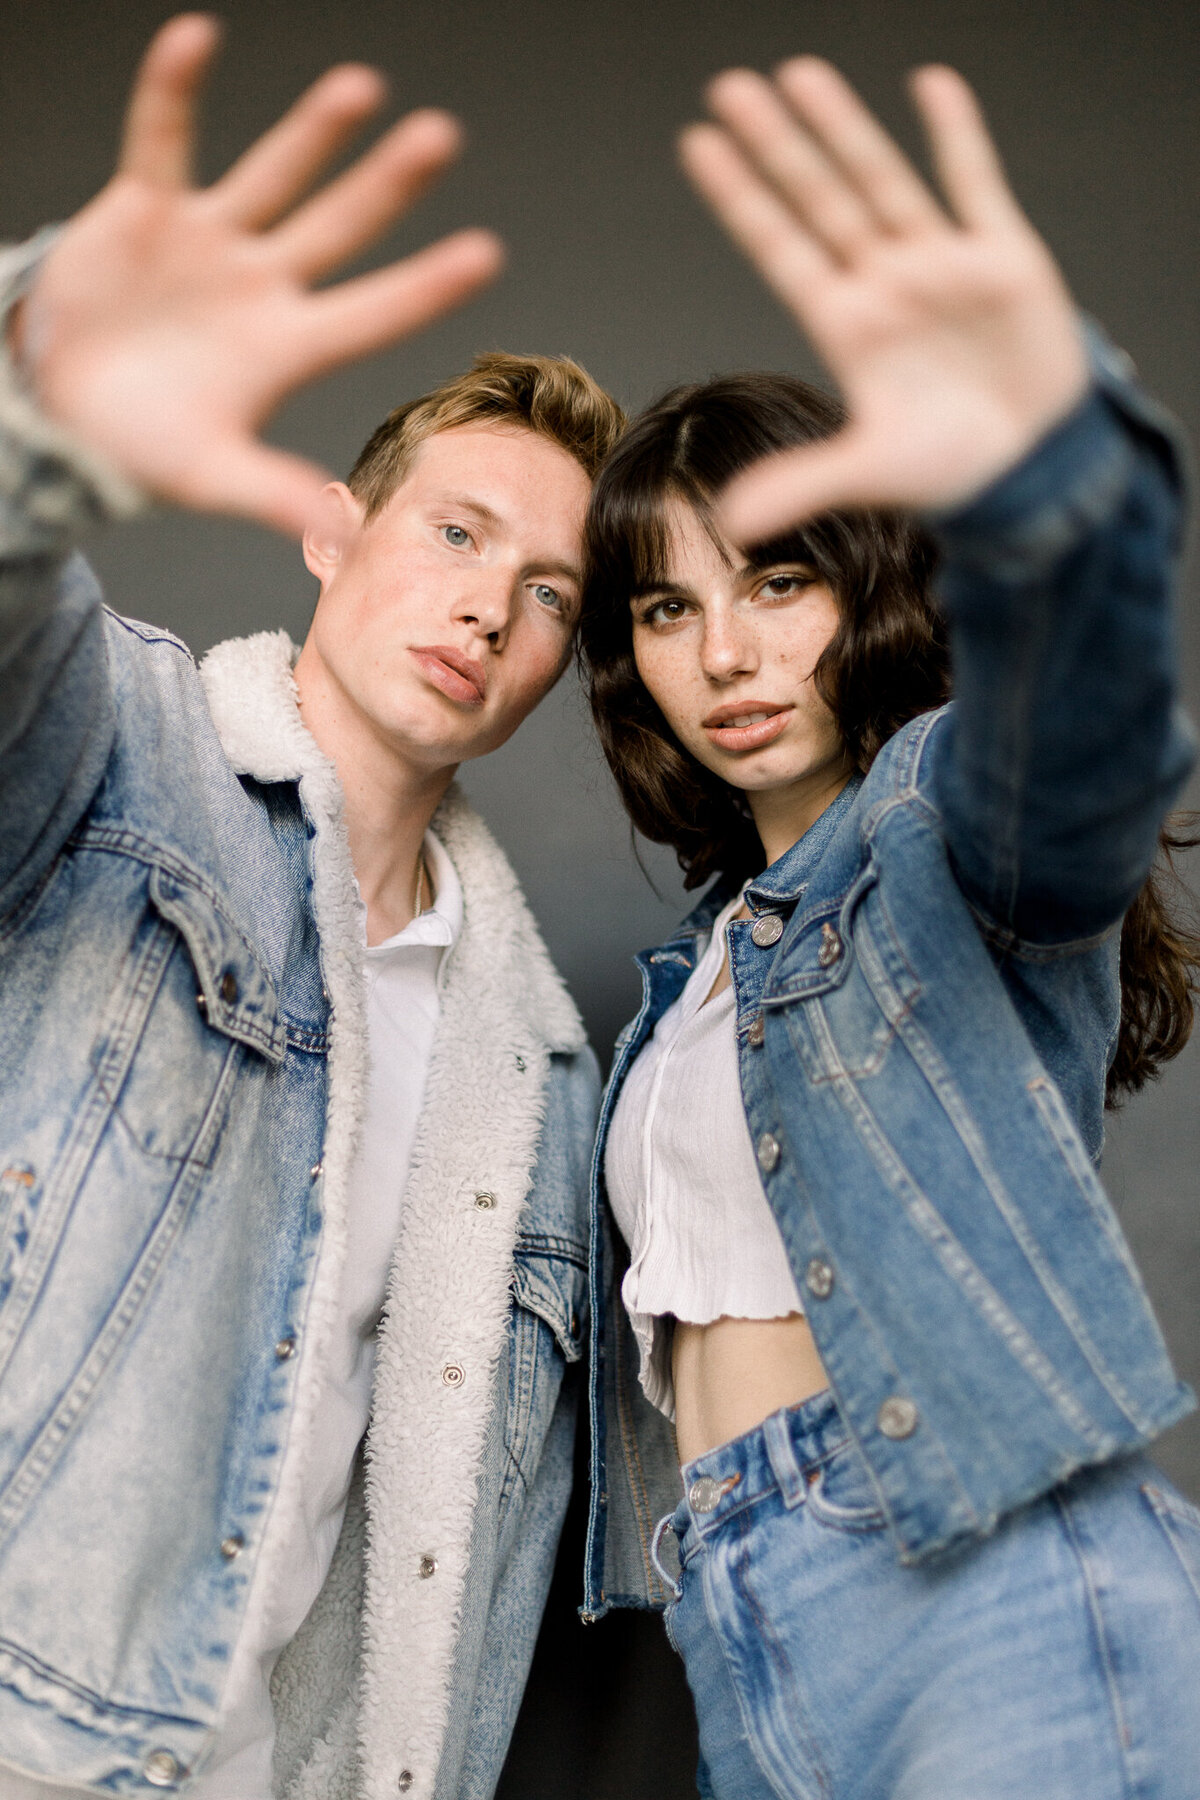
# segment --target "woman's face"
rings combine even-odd
[[[800,836],[845,784],[850,769],[834,718],[814,687],[813,669],[840,623],[837,605],[829,587],[803,561],[764,566],[748,565],[732,544],[714,540],[692,507],[675,499],[667,504],[668,580],[663,586],[632,599],[633,647],[638,673],[682,746],[706,768],[745,793],[770,862]]]

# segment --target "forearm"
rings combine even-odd
[[[1192,737],[1175,704],[1175,647],[1170,605],[1180,545],[1184,483],[1180,442],[1169,420],[1130,384],[1112,350],[1096,346],[1097,383],[1082,405],[1022,462],[963,512],[933,522],[946,557],[940,584],[953,638],[955,710],[939,746],[934,783],[959,877],[969,896],[991,920],[1020,937],[1051,944],[1088,936],[1115,923],[1141,886],[1154,853],[1159,824],[1191,765]]]

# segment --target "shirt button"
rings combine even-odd
[[[817,958],[819,966],[824,969],[833,965],[843,954],[843,942],[837,931],[827,922],[822,926],[821,941]]]
[[[239,1532],[234,1532],[221,1541],[220,1548],[222,1556],[228,1560],[232,1560],[238,1556],[245,1544],[244,1536]]]
[[[418,1567],[418,1574],[421,1579],[429,1579],[437,1572],[438,1564],[436,1558],[427,1554],[421,1557]]]
[[[781,1148],[778,1141],[773,1134],[766,1132],[759,1137],[756,1147],[756,1158],[761,1171],[765,1174],[771,1173],[780,1162]]]
[[[275,1355],[278,1361],[286,1361],[293,1356],[296,1346],[296,1341],[294,1335],[288,1335],[278,1340],[275,1346]]]
[[[747,1031],[747,1043],[754,1048],[762,1047],[765,1036],[765,1020],[761,1014],[752,1019]]]
[[[167,1787],[174,1786],[183,1774],[182,1766],[172,1753],[164,1749],[157,1749],[147,1755],[142,1766],[142,1772],[146,1781],[151,1785],[158,1787]]]
[[[835,1283],[834,1270],[830,1264],[822,1258],[814,1257],[808,1263],[805,1274],[806,1286],[817,1299],[826,1299],[832,1291]]]
[[[444,1385],[451,1388],[461,1387],[465,1381],[465,1372],[461,1365],[451,1362],[444,1366],[441,1377]]]
[[[239,988],[235,973],[231,970],[226,970],[221,979],[219,990],[221,999],[228,1005],[232,1005],[238,1000]]]
[[[919,1418],[918,1409],[912,1400],[902,1396],[892,1396],[885,1400],[880,1407],[877,1417],[878,1428],[885,1437],[894,1440],[906,1439],[915,1431]]]
[[[752,927],[750,935],[755,945],[764,948],[775,945],[783,934],[784,926],[782,918],[777,914],[765,914],[758,919]]]
[[[496,1199],[493,1193],[485,1191],[478,1191],[474,1197],[474,1205],[476,1210],[484,1211],[491,1210],[496,1206]]]

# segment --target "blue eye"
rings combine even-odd
[[[442,528],[444,539],[454,547],[463,547],[471,542],[470,534],[466,529],[458,525],[449,525]]]
[[[562,596],[552,587],[546,584],[535,584],[532,591],[542,605],[561,610],[563,606]]]

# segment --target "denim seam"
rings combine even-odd
[[[649,1495],[635,1430],[630,1413],[623,1368],[620,1331],[613,1332],[618,1414],[623,1451],[634,1508],[648,1597],[665,1599],[661,1581],[653,1569],[649,1554],[649,1543],[655,1523],[650,1520]]]
[[[1061,1488],[1052,1492],[1051,1497],[1063,1521],[1064,1529],[1075,1555],[1083,1583],[1088,1611],[1095,1638],[1095,1648],[1099,1658],[1112,1711],[1114,1730],[1120,1756],[1122,1779],[1127,1800],[1137,1800],[1137,1790],[1128,1761],[1128,1752],[1132,1745],[1132,1734],[1122,1701],[1117,1675],[1095,1580],[1079,1535],[1067,1496]]]

